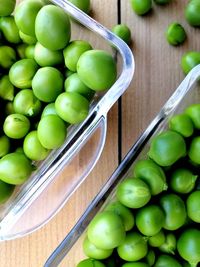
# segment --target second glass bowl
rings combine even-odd
[[[187,107],[192,104],[199,103],[200,105],[200,86],[199,82],[200,72],[200,65],[198,65],[188,74],[154,119],[139,138],[137,142],[132,147],[121,163],[97,195],[92,201],[77,223],[74,227],[45,263],[45,267],[65,266],[74,267],[83,259],[88,258],[84,255],[82,247],[83,241],[86,235],[88,225],[97,213],[104,210],[105,207],[115,198],[117,185],[124,179],[133,175],[133,169],[136,162],[140,159],[145,159],[149,149],[152,138],[164,130],[168,129],[169,120],[173,115],[181,113]]]

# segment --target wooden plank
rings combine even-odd
[[[147,126],[182,80],[184,76],[180,67],[180,62],[182,54],[189,50],[200,50],[200,45],[199,41],[200,34],[199,29],[195,29],[188,25],[184,18],[184,10],[187,0],[177,1],[171,1],[170,5],[162,6],[157,6],[153,3],[153,9],[151,13],[146,16],[139,17],[131,9],[130,0],[125,5],[123,0],[121,2],[122,9],[121,16],[122,22],[127,24],[131,28],[133,41],[132,48],[135,57],[136,65],[136,70],[132,84],[123,97],[122,104],[122,127],[123,131],[122,136],[123,155],[127,154],[126,153],[142,132]],[[173,47],[168,44],[165,38],[165,31],[168,25],[175,21],[180,22],[185,28],[188,35],[188,39],[184,44],[179,47]]]
[[[99,190],[104,182],[110,175],[116,167],[118,162],[118,151],[117,147],[118,141],[118,136],[117,132],[118,126],[118,108],[116,104],[109,113],[108,118],[108,133],[104,151],[95,169],[84,183],[80,187],[69,201],[56,217],[55,217],[44,227],[30,235],[16,240],[3,242],[0,245],[0,267],[42,267],[47,258],[57,246],[73,226],[85,209],[89,203]],[[117,0],[111,0],[108,2],[105,0],[101,1],[92,1],[93,17],[101,22],[101,23],[110,28],[117,23]],[[95,37],[90,37],[89,39],[92,43],[94,47],[102,47],[102,42]],[[83,33],[81,29],[76,35],[77,38],[83,38]],[[72,265],[68,263],[67,266],[74,266]],[[76,261],[73,257],[72,261]]]

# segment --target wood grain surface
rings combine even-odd
[[[151,13],[146,16],[139,17],[131,11],[130,0],[121,0],[121,2],[116,0],[92,0],[92,16],[97,20],[107,27],[110,28],[120,21],[127,24],[130,28],[132,33],[132,43],[131,48],[134,54],[136,63],[136,71],[132,82],[129,88],[122,98],[121,102],[113,107],[108,116],[108,133],[105,147],[101,157],[95,168],[86,180],[73,195],[63,209],[46,225],[39,230],[28,236],[15,240],[0,243],[0,267],[39,267],[43,266],[44,262],[66,235],[84,211],[87,206],[116,167],[118,164],[118,137],[121,136],[121,142],[122,156],[124,156],[138,137],[147,126],[162,106],[184,77],[180,67],[180,60],[183,53],[188,50],[200,50],[200,30],[190,27],[184,19],[184,6],[189,1],[185,0],[180,1],[176,0],[172,0],[170,5],[163,7],[153,5],[153,9]],[[187,32],[188,38],[184,45],[177,47],[173,47],[168,44],[165,39],[164,33],[168,24],[174,21],[181,22]],[[78,260],[78,256],[71,254],[69,258],[61,266],[74,267]],[[74,250],[79,255],[78,249],[76,246]],[[120,124],[121,129],[118,129],[118,121]],[[120,109],[121,114],[117,113]]]
[[[172,0],[170,5],[163,6],[153,5],[152,12],[145,16],[138,16],[132,12],[130,5],[130,1],[125,1],[121,0],[121,21],[127,24],[130,28],[132,32],[132,50],[135,56],[136,68],[135,74],[131,86],[124,95],[122,99],[122,125],[123,155],[125,155],[130,147],[150,122],[180,83],[184,77],[180,65],[181,58],[184,53],[189,50],[200,50],[200,44],[199,40],[200,36],[200,29],[189,26],[184,17],[184,9],[188,1],[184,0],[180,1],[176,0]],[[165,32],[168,25],[173,22],[178,22],[182,24],[186,31],[188,37],[186,42],[182,45],[178,47],[169,46],[165,38]]]

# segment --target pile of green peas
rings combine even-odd
[[[82,122],[88,116],[90,104],[96,92],[109,89],[114,83],[117,77],[117,67],[112,55],[103,50],[96,50],[92,48],[91,44],[84,40],[71,40],[71,26],[70,19],[61,8],[46,1],[38,0],[31,0],[21,1],[17,6],[15,0],[0,0],[0,106],[1,110],[0,121],[0,204],[4,203],[11,195],[15,186],[24,183],[30,176],[37,162],[45,159],[53,149],[59,148],[65,141],[67,134],[67,126]],[[90,8],[90,1],[84,1],[80,8],[88,13]],[[70,0],[74,4],[78,5],[77,1]]]
[[[83,244],[83,250],[87,258],[78,263],[77,267],[153,267],[166,267],[170,266],[177,267],[197,267],[200,262],[200,192],[199,188],[200,144],[200,104],[192,104],[183,110],[183,112],[172,116],[169,120],[167,129],[154,136],[150,141],[148,152],[143,157],[134,163],[131,175],[118,183],[113,198],[106,205],[102,211],[98,213],[89,224]]]

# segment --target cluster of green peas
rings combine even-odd
[[[59,148],[66,139],[68,126],[82,122],[88,115],[91,100],[96,92],[109,89],[115,81],[117,76],[117,67],[112,55],[103,50],[95,50],[86,40],[71,40],[71,28],[70,19],[64,11],[59,7],[41,0],[31,0],[21,1],[17,6],[15,0],[0,0],[0,106],[1,110],[0,119],[1,123],[0,134],[0,203],[4,203],[11,195],[15,186],[24,183],[29,177],[35,167],[35,162],[43,160],[48,156],[51,150]],[[88,5],[82,7],[89,9]],[[85,1],[86,5],[90,1]]]
[[[101,212],[96,215],[90,223],[88,227],[86,236],[83,242],[83,251],[88,258],[78,263],[77,267],[152,267],[166,267],[170,266],[177,267],[196,267],[200,261],[200,232],[199,228],[200,220],[200,200],[199,179],[198,175],[200,163],[200,137],[199,133],[200,127],[200,104],[192,104],[185,109],[182,113],[172,116],[169,122],[169,128],[154,136],[150,142],[149,150],[144,159],[137,160],[133,167],[133,175],[125,179],[117,185],[115,194],[111,201],[107,204]]]
[[[177,46],[181,44],[186,40],[187,36],[186,32],[184,28],[181,24],[177,22],[172,22],[168,27],[166,31],[166,38],[170,45]],[[185,8],[185,17],[186,21],[192,26],[195,27],[200,27],[200,1],[198,0],[192,0],[187,2],[187,4]],[[188,51],[182,56],[181,61],[181,67],[184,73],[186,74],[194,67],[199,64],[200,64],[200,52],[198,51]],[[136,14],[140,15],[144,15],[148,13],[152,8],[152,0],[131,0],[132,9],[133,9]],[[164,5],[168,4],[174,0],[154,0],[155,3],[160,5]]]

